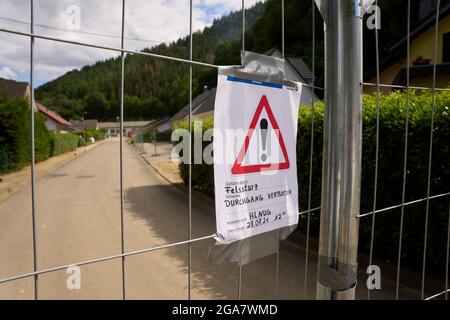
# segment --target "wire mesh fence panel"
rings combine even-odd
[[[46,283],[55,277],[46,275],[54,274],[57,279],[68,268],[75,266],[82,267],[116,261],[120,261],[121,297],[127,299],[127,257],[141,255],[155,251],[179,247],[187,247],[187,279],[186,296],[189,300],[192,295],[192,265],[193,245],[202,241],[210,241],[216,235],[210,234],[193,237],[192,216],[192,199],[191,164],[189,164],[188,179],[188,207],[187,236],[184,240],[137,250],[126,250],[125,190],[127,173],[125,169],[126,153],[124,134],[125,130],[124,123],[126,105],[124,100],[127,80],[126,73],[128,55],[139,55],[150,58],[169,62],[185,64],[189,67],[189,110],[188,114],[189,130],[192,134],[193,68],[197,67],[217,69],[217,65],[194,60],[195,49],[194,44],[195,37],[193,27],[193,11],[194,1],[188,1],[189,7],[189,18],[188,57],[178,57],[144,51],[127,49],[125,41],[137,41],[142,39],[135,39],[127,35],[127,1],[121,0],[121,23],[119,35],[108,35],[108,37],[116,39],[116,46],[111,46],[109,41],[90,41],[96,37],[107,37],[97,30],[72,31],[80,33],[80,38],[88,40],[70,40],[64,37],[68,30],[49,26],[41,22],[39,15],[40,7],[36,12],[36,1],[30,0],[30,21],[11,21],[25,26],[22,28],[0,28],[1,32],[15,36],[28,38],[30,42],[30,63],[31,113],[31,140],[34,144],[34,112],[33,105],[34,101],[35,73],[34,69],[36,41],[43,45],[53,42],[65,46],[83,47],[95,50],[103,50],[120,54],[119,101],[119,113],[116,119],[119,128],[106,134],[119,137],[119,190],[120,252],[116,254],[66,263],[55,266],[43,268],[37,257],[37,251],[40,246],[37,240],[38,229],[36,220],[39,216],[39,212],[36,208],[36,173],[35,148],[31,146],[32,210],[31,215],[33,235],[33,271],[6,277],[0,280],[1,285],[34,277],[34,296],[36,300],[40,297],[40,281]],[[158,139],[158,132],[151,132],[154,137],[146,130],[137,129],[134,133],[134,145],[139,153],[157,155]],[[236,297],[245,297],[245,282],[253,277],[252,273],[247,273],[239,267],[236,288]],[[279,296],[280,251],[276,256],[274,268],[271,272],[273,276],[273,297]],[[282,59],[285,54],[285,1],[281,0],[280,17],[281,32],[280,37]],[[242,0],[242,50],[246,50],[246,2]],[[307,207],[301,215],[309,216],[312,212],[317,212],[318,208],[313,208],[309,200]],[[307,277],[308,259],[305,259],[305,275]],[[311,83],[304,83],[312,88],[314,94],[314,79]],[[315,13],[313,0],[312,8],[313,22]],[[132,0],[130,5],[136,7],[136,3]],[[313,49],[312,60],[315,61],[315,53]],[[313,34],[312,42],[314,47],[315,39]],[[191,144],[188,152],[192,152]],[[315,152],[312,145],[311,153]],[[113,269],[117,271],[116,264]],[[267,297],[272,297],[272,292]],[[25,29],[28,24],[29,30]],[[308,243],[309,234],[306,238]]]
[[[299,174],[300,223],[294,241],[302,245],[293,251],[281,242],[276,255],[246,267],[212,267],[206,263],[207,249],[214,244],[215,232],[208,227],[199,224],[193,181],[193,165],[189,163],[186,171],[187,198],[183,220],[186,227],[183,234],[164,238],[165,242],[128,250],[126,244],[129,236],[126,216],[128,184],[126,178],[127,147],[124,135],[124,120],[126,112],[127,68],[128,57],[137,56],[185,66],[187,87],[187,118],[189,135],[193,134],[194,105],[197,68],[217,71],[219,65],[194,59],[196,38],[193,12],[196,2],[189,0],[189,20],[186,55],[171,56],[146,50],[127,49],[126,41],[141,41],[127,35],[127,0],[121,0],[120,35],[114,36],[119,43],[115,46],[94,42],[70,40],[49,31],[48,27],[36,21],[36,1],[30,0],[29,22],[20,23],[30,28],[0,28],[1,33],[28,39],[30,47],[30,128],[31,222],[33,258],[32,272],[20,272],[0,278],[0,285],[33,280],[34,299],[39,299],[41,281],[45,283],[62,277],[63,271],[73,266],[84,267],[112,263],[115,276],[119,273],[121,298],[133,297],[133,292],[127,290],[127,284],[140,281],[128,271],[136,265],[157,260],[160,252],[169,252],[183,260],[183,272],[175,278],[186,282],[178,287],[177,292],[185,291],[185,296],[176,298],[198,298],[202,292],[195,286],[202,282],[214,295],[215,279],[229,277],[230,281],[222,296],[237,298],[315,298],[316,291],[318,238],[320,214],[322,161],[324,109],[319,99],[325,95],[326,88],[320,86],[324,78],[320,73],[326,65],[334,62],[322,60],[323,33],[316,30],[322,23],[314,0],[310,0],[311,44],[308,60],[312,66],[311,79],[304,79],[304,87],[310,90],[311,102],[301,108],[299,122],[298,158]],[[448,299],[448,287],[450,226],[450,193],[448,175],[448,154],[444,149],[447,141],[449,89],[438,85],[441,34],[439,30],[441,12],[449,6],[445,1],[433,1],[433,56],[431,63],[431,84],[416,80],[416,57],[412,55],[411,45],[414,33],[411,20],[413,8],[408,0],[406,6],[404,45],[404,62],[398,83],[383,83],[383,64],[380,49],[383,45],[378,27],[374,29],[374,76],[360,85],[371,94],[363,96],[363,162],[361,170],[362,183],[359,244],[360,262],[363,267],[379,263],[382,267],[383,279],[392,280],[386,285],[390,291],[382,294],[366,288],[364,283],[358,286],[357,298],[386,297],[393,298]],[[118,118],[119,146],[118,190],[120,207],[117,213],[120,249],[117,253],[44,267],[39,259],[38,219],[41,206],[36,207],[36,168],[34,99],[36,50],[43,43],[54,43],[64,46],[106,51],[120,55],[119,100]],[[145,159],[157,156],[167,147],[167,138],[155,128],[136,129],[133,134],[134,150]],[[279,42],[281,58],[289,61],[288,45],[293,33],[286,27],[300,17],[291,15],[292,1],[279,0]],[[242,0],[240,49],[244,52],[249,46],[246,2]],[[10,159],[7,152],[0,148],[0,172],[7,171]],[[254,272],[252,266],[265,271],[272,276],[256,286],[258,274]],[[188,159],[193,151],[192,142],[189,138]],[[85,36],[98,36],[98,31],[92,30]],[[383,1],[375,1],[374,6],[383,8]],[[168,218],[160,215],[160,221]],[[132,6],[139,7],[134,0]],[[114,283],[111,290],[118,288]]]
[[[416,17],[415,2],[408,0],[405,4],[406,19],[405,24],[406,33],[403,37],[401,53],[404,58],[398,76],[403,74],[403,82],[390,84],[386,82],[385,66],[380,55],[379,28],[374,29],[375,43],[375,71],[374,82],[363,83],[367,91],[374,94],[375,98],[364,100],[368,103],[374,104],[370,110],[367,105],[365,112],[375,112],[376,116],[375,123],[369,125],[375,132],[375,141],[369,140],[373,145],[366,146],[373,158],[365,158],[370,169],[365,176],[363,164],[363,179],[370,174],[375,176],[366,180],[373,181],[372,187],[363,187],[362,198],[372,192],[372,209],[368,207],[369,201],[362,201],[360,220],[360,239],[370,238],[360,244],[360,251],[369,254],[368,265],[382,263],[389,279],[395,283],[395,299],[410,298],[418,299],[435,298],[439,296],[433,294],[441,289],[440,296],[444,295],[448,287],[448,257],[445,249],[448,245],[448,221],[449,189],[445,171],[448,165],[441,165],[440,157],[448,158],[448,153],[435,142],[444,134],[446,124],[439,129],[435,122],[448,122],[445,113],[445,102],[437,103],[449,92],[447,86],[437,87],[437,69],[441,62],[438,57],[442,38],[439,30],[443,17],[441,0],[427,2],[433,6],[427,26],[432,52],[428,66],[430,77],[425,81],[418,81],[416,70],[419,66],[418,57],[412,55],[418,52],[416,40],[419,28],[424,27],[412,22],[412,16]],[[401,112],[400,122],[403,126],[403,133],[399,130],[395,137],[386,136],[386,132],[397,111]],[[387,156],[390,140],[394,141],[398,148]],[[387,166],[392,167],[393,176],[387,177],[385,172],[389,170]],[[367,290],[368,298],[375,295],[375,291]],[[383,8],[383,1],[375,1],[375,5]],[[397,145],[401,138],[404,146]],[[430,231],[431,225],[433,229],[432,235]]]

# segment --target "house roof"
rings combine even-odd
[[[170,118],[171,117],[165,116],[167,117],[163,117],[155,120],[152,124],[154,126],[158,126],[164,124],[164,123],[169,122]]]
[[[408,37],[405,36],[397,42],[390,46],[387,51],[387,55],[380,61],[380,72],[384,70],[397,61],[401,59],[406,57],[406,48]],[[410,33],[410,42],[418,37],[430,28],[434,26],[436,22],[436,13],[425,20],[416,28]],[[440,9],[439,21],[450,15],[450,4],[447,4]],[[376,65],[364,74],[364,79],[370,79],[376,75]]]
[[[304,59],[292,57],[286,57],[286,60],[302,78],[309,84],[311,84],[313,79],[313,74],[312,72],[303,60]]]
[[[204,113],[209,111],[213,111],[214,109],[216,92],[216,88],[210,89],[212,90],[206,91],[209,93],[207,97],[193,110],[193,114],[196,115]]]
[[[277,47],[273,47],[268,50],[262,53],[262,54],[267,56],[271,56],[278,51],[278,52],[280,55],[281,57],[281,54],[278,49]]]
[[[36,103],[37,110],[42,113],[46,116],[61,124],[66,126],[70,126],[71,124],[66,120],[56,113],[45,106],[39,103]]]
[[[429,65],[424,65],[410,66],[409,70],[410,74],[409,75],[412,80],[416,77],[433,75],[434,70],[434,64],[427,64]],[[392,84],[395,85],[406,85],[407,79],[407,68],[405,67],[400,69],[394,80]],[[436,64],[436,74],[439,75],[441,74],[446,75],[450,73],[450,63],[445,63],[441,64]]]
[[[435,13],[427,19],[422,22],[419,26],[410,33],[410,41],[414,40],[415,39],[427,30],[435,25],[436,21],[436,13]],[[406,45],[408,38],[409,37],[405,36],[399,41],[392,45],[388,50],[390,51],[394,51],[402,46],[406,46]],[[440,12],[439,19],[440,20],[441,20],[446,17],[450,14],[450,4],[447,4],[440,9],[439,14]]]
[[[213,111],[214,109],[216,93],[216,88],[213,88],[202,93],[193,99],[192,104],[192,113],[194,116],[208,112]],[[292,57],[287,57],[286,60],[288,63],[298,74],[306,83],[311,83],[313,75],[311,71],[304,61],[300,58]],[[189,112],[189,104],[184,107],[172,117],[170,118],[169,122],[172,123],[172,122],[184,119],[188,116]],[[280,51],[275,47],[274,47],[263,53],[264,55],[273,56],[281,56]]]
[[[8,97],[13,99],[18,98],[25,98],[25,95],[29,86],[30,85],[26,82],[17,82],[17,81],[0,78],[0,93],[4,93]]]
[[[198,108],[201,103],[211,95],[211,91],[213,91],[214,90],[214,95],[215,97],[215,90],[213,88],[213,90],[208,90],[203,92],[197,96],[192,100],[192,108],[193,112],[196,108]],[[189,104],[188,104],[184,107],[173,116],[169,120],[172,124],[172,122],[184,119],[189,113]]]
[[[73,128],[77,130],[80,130],[84,128],[89,129],[97,129],[98,127],[98,120],[96,119],[87,119],[83,120],[69,120],[70,123]]]
[[[312,72],[302,58],[296,57],[286,57],[285,59],[287,62],[292,68],[307,84],[311,84],[313,79],[313,75]],[[277,47],[274,47],[261,54],[269,56],[280,57],[281,59],[282,55],[280,51],[279,51]]]

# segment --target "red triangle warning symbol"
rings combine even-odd
[[[263,95],[250,124],[248,131],[245,138],[244,144],[239,152],[231,170],[232,174],[236,175],[272,171],[276,171],[289,169],[290,165],[288,155],[280,129],[272,111],[266,96]],[[244,166],[242,164],[247,153],[252,135],[257,125],[263,109],[265,109],[271,125],[279,142],[280,147],[285,160],[281,163],[273,163],[249,165]]]

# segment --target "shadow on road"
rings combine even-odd
[[[165,244],[181,241],[188,239],[188,225],[189,221],[188,196],[184,191],[170,185],[155,185],[149,186],[130,188],[126,190],[125,199],[130,211],[135,215],[145,220],[152,233]],[[223,264],[219,265],[207,263],[208,249],[215,244],[213,238],[192,244],[192,278],[193,298],[213,297],[218,298],[237,298],[239,269],[236,264]],[[242,268],[242,298],[255,299],[275,299],[276,281],[276,255],[272,255],[249,264]],[[298,299],[303,297],[304,257],[304,252],[287,244],[281,246],[280,262],[279,285],[278,289],[279,297],[287,299]],[[193,238],[211,235],[215,232],[214,204],[209,200],[194,196],[192,202],[192,234]],[[182,262],[178,265],[179,272],[187,272],[187,244],[167,249],[163,249],[164,253]],[[308,280],[308,296],[313,297],[315,289],[315,264]]]
[[[152,233],[164,244],[188,240],[188,225],[189,221],[188,196],[184,190],[170,185],[154,185],[127,189],[125,199],[133,214],[145,220]],[[213,297],[218,298],[237,298],[239,269],[237,265],[231,264],[220,265],[208,264],[207,257],[209,248],[214,245],[214,240],[209,239],[192,244],[192,278],[193,298]],[[280,251],[278,297],[285,299],[303,299],[304,295],[305,275],[305,249],[297,244],[303,245],[304,239],[296,233],[295,245],[292,241],[285,241],[280,244]],[[243,267],[242,280],[242,299],[275,299],[276,285],[276,254],[254,262]],[[192,201],[192,238],[212,235],[215,231],[214,203],[210,200],[194,194]],[[310,251],[309,259],[306,296],[309,300],[315,297],[317,270],[317,255]],[[178,268],[180,272],[187,274],[187,245],[183,245],[163,250],[163,252],[179,261]],[[383,289],[373,292],[372,299],[392,299],[394,291],[393,284],[383,279]],[[360,272],[358,285],[356,294],[358,299],[367,299],[367,290],[365,286],[366,274]],[[412,298],[416,293],[407,291],[402,298]]]
[[[125,199],[130,211],[135,215],[145,219],[150,229],[163,244],[169,244],[189,239],[189,220],[188,197],[184,192],[171,185],[154,185],[150,186],[130,188],[125,191]],[[238,269],[237,265],[212,265],[207,262],[208,249],[214,244],[213,238],[192,244],[192,278],[193,298],[212,297],[219,298],[237,298]],[[211,235],[215,230],[214,212],[209,204],[193,202],[192,209],[192,238]],[[163,252],[181,262],[178,268],[179,272],[187,273],[188,245],[180,245],[163,250]],[[195,297],[195,292],[200,295]]]

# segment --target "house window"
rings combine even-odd
[[[450,32],[448,32],[443,35],[443,63],[447,63],[450,62]]]

